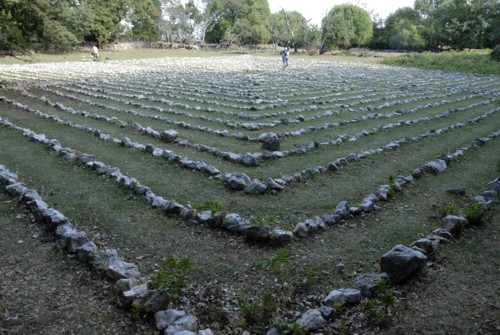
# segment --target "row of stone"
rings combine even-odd
[[[420,167],[413,170],[410,176],[398,176],[392,185],[385,184],[380,186],[377,191],[368,195],[364,198],[359,206],[349,206],[348,201],[340,201],[333,213],[308,219],[296,225],[293,232],[295,236],[304,237],[308,235],[324,229],[328,226],[338,224],[343,219],[350,215],[358,215],[362,213],[368,213],[378,209],[377,203],[381,201],[385,201],[389,200],[391,185],[394,192],[399,191],[400,188],[412,182],[414,178],[419,178],[426,174],[436,174],[445,170],[451,161],[463,156],[465,152],[482,145],[500,136],[500,131],[496,131],[489,135],[484,137],[478,138],[468,145],[452,153],[442,154],[436,159],[427,163]]]
[[[247,153],[243,155],[219,150],[216,148],[201,144],[192,144],[187,140],[179,140],[175,143],[185,146],[192,147],[202,152],[206,152],[218,157],[237,164],[242,164],[246,166],[258,166],[263,160],[272,159],[277,159],[293,155],[299,155],[310,151],[315,150],[321,146],[334,145],[339,145],[345,140],[353,142],[362,137],[371,135],[382,129],[388,129],[399,126],[409,126],[420,122],[443,118],[457,112],[481,106],[488,105],[491,101],[483,101],[468,106],[445,111],[442,113],[432,117],[421,117],[413,120],[401,121],[395,124],[389,123],[383,126],[378,126],[371,130],[364,130],[348,137],[347,135],[339,135],[336,139],[320,143],[314,142],[308,145],[300,146],[290,150],[283,151],[279,151],[281,139],[288,136],[299,136],[310,132],[314,132],[344,125],[370,119],[391,117],[404,114],[407,111],[399,111],[388,114],[371,113],[349,121],[343,121],[339,123],[329,123],[319,127],[311,127],[281,134],[269,133],[264,133],[254,140],[240,133],[233,134],[235,138],[261,142],[265,153]],[[82,111],[76,111],[59,103],[50,103],[67,112],[85,116],[102,118],[101,116]],[[149,127],[144,128],[136,122],[132,126],[140,132],[153,137],[159,137],[159,132]],[[195,129],[212,133],[217,131],[205,127],[195,126],[182,122],[172,122],[176,125],[192,129]],[[139,112],[126,110],[126,112],[135,114],[137,116],[146,117],[168,123],[166,120],[157,116],[149,116]],[[105,106],[105,108],[117,110],[120,108],[113,106]],[[471,96],[460,99],[464,100],[472,98]],[[121,126],[125,126],[128,124],[122,121]],[[216,133],[225,137],[227,134]],[[112,118],[113,122],[117,118]]]
[[[320,166],[303,171],[292,176],[286,175],[276,179],[269,177],[265,183],[257,179],[252,179],[243,173],[227,173],[221,174],[219,170],[213,166],[204,162],[190,160],[182,157],[169,150],[158,149],[151,144],[146,145],[132,142],[129,138],[119,139],[113,138],[97,129],[86,126],[74,125],[69,121],[64,121],[57,116],[43,113],[4,97],[0,97],[6,101],[21,109],[27,110],[39,116],[55,120],[59,122],[93,134],[104,140],[109,140],[127,147],[148,152],[155,156],[164,158],[173,163],[177,163],[184,168],[196,170],[223,180],[232,190],[243,190],[247,193],[256,195],[268,192],[279,192],[288,184],[295,182],[305,182],[315,174],[330,171],[334,172],[342,166],[358,160],[372,154],[396,150],[403,143],[407,143],[406,139],[394,141],[384,146],[357,154],[353,153],[342,158],[337,159],[329,164],[328,168]],[[161,134],[149,128],[140,128],[142,132],[147,132],[150,136],[157,137],[167,142],[177,141],[177,133],[173,131],[165,131]],[[254,166],[261,158],[262,154],[254,155],[248,153],[242,156],[230,153],[221,153],[222,157],[228,156],[235,160],[240,159],[245,160],[245,165]],[[432,131],[420,136],[412,137],[411,141],[417,141],[428,136],[433,136],[446,132],[450,129],[460,128],[463,124],[459,124]],[[468,124],[477,122],[483,118],[491,115],[500,109],[500,107],[481,116],[469,120]],[[92,117],[106,120],[115,123],[121,120],[107,118],[97,114]],[[272,140],[271,134],[267,134],[269,138],[263,138],[264,142]],[[78,111],[67,109],[67,113],[78,113]],[[48,101],[50,105],[58,106],[61,104]],[[447,113],[439,117],[444,117],[450,113]],[[342,141],[342,137],[337,140]]]
[[[221,151],[216,148],[200,144],[192,144],[187,140],[178,139],[178,134],[172,130],[161,133],[149,127],[144,128],[136,122],[132,126],[139,132],[155,138],[161,138],[168,142],[172,142],[184,146],[192,147],[202,152],[206,152],[220,158],[225,159],[233,163],[240,164],[247,166],[258,166],[263,160],[270,159],[276,159],[289,156],[302,154],[318,148],[321,146],[334,145],[339,145],[345,140],[353,142],[362,137],[374,134],[381,129],[388,129],[398,126],[406,126],[413,125],[420,122],[443,118],[447,117],[453,113],[489,104],[489,100],[472,104],[466,107],[458,108],[444,112],[433,117],[423,117],[395,124],[390,123],[384,126],[378,126],[371,130],[365,130],[351,136],[345,135],[340,135],[334,140],[320,143],[314,142],[306,146],[299,146],[292,150],[283,151],[279,151],[280,141],[280,135],[272,133],[264,133],[260,135],[258,139],[266,151],[263,153],[247,153],[243,155],[230,152]],[[127,123],[116,118],[111,118],[83,111],[75,110],[58,102],[54,103],[42,96],[40,100],[67,113],[103,120],[117,124],[123,127],[127,126]],[[360,121],[356,119],[355,120],[347,121],[341,123],[327,124],[317,129],[327,129],[332,126],[337,126]],[[362,117],[364,120],[377,117],[377,114],[370,114]],[[174,132],[176,137],[162,135]],[[38,97],[31,94],[26,95],[36,100]],[[310,132],[303,129],[303,133]],[[211,170],[215,171],[213,167]]]
[[[414,275],[425,266],[426,262],[435,258],[438,250],[442,245],[460,237],[464,230],[472,224],[478,224],[482,222],[470,222],[463,216],[447,215],[443,221],[444,228],[437,228],[430,234],[413,242],[408,246],[401,244],[396,245],[382,256],[379,262],[381,273],[360,275],[355,281],[353,287],[330,290],[328,295],[324,298],[320,307],[308,310],[295,321],[309,331],[317,330],[326,325],[328,321],[333,315],[336,307],[340,304],[351,306],[359,303],[364,299],[370,299],[376,296],[378,287],[383,281],[390,285],[397,284],[402,284]],[[488,183],[487,190],[474,198],[484,209],[488,209],[500,203],[496,198],[500,192],[500,176]],[[281,335],[277,328],[271,328],[266,335]]]
[[[100,175],[104,175],[115,180],[120,185],[138,195],[143,197],[153,208],[157,208],[170,215],[176,215],[183,219],[194,222],[214,226],[232,233],[243,235],[248,239],[268,243],[288,243],[293,237],[293,233],[278,228],[262,227],[251,224],[238,213],[230,213],[228,214],[220,212],[215,213],[210,210],[199,210],[193,209],[191,205],[183,205],[174,200],[168,200],[154,194],[148,186],[143,185],[135,178],[122,174],[119,168],[107,165],[102,162],[95,160],[95,156],[91,154],[81,153],[71,148],[61,146],[59,141],[55,139],[47,139],[44,134],[38,134],[28,129],[19,127],[8,120],[0,117],[0,124],[7,127],[20,131],[31,141],[41,143],[46,145],[48,150],[56,152],[63,158],[76,164],[84,166]],[[265,238],[260,232],[264,229],[266,233]]]
[[[315,104],[309,106],[305,108],[299,108],[270,114],[270,116],[280,116],[288,114],[300,114],[311,111],[322,109],[327,111],[306,118],[300,115],[294,117],[286,118],[264,123],[244,122],[233,122],[219,118],[209,118],[203,115],[199,116],[188,112],[180,112],[170,108],[166,109],[158,106],[147,105],[141,102],[136,102],[124,99],[114,97],[106,90],[106,94],[91,93],[103,91],[97,88],[82,86],[86,89],[73,89],[66,87],[67,91],[121,103],[138,107],[142,109],[151,109],[162,113],[166,113],[198,119],[209,122],[220,123],[227,127],[236,129],[243,128],[247,130],[261,130],[267,128],[271,128],[286,124],[317,120],[321,118],[329,117],[340,112],[328,110],[332,106],[319,106]],[[379,100],[387,100],[387,96],[376,99],[365,99],[371,94],[376,96],[376,93],[366,93],[366,94],[348,98],[358,100],[347,104],[336,104],[332,107],[339,108],[346,108],[346,112],[367,112],[379,110],[390,107],[429,99],[433,99],[452,95],[453,93],[427,95],[416,97],[413,94],[411,99],[405,99],[403,102],[398,100],[377,105],[372,105],[362,108],[354,109],[353,106],[360,104],[364,104]],[[418,110],[430,107],[436,107],[447,103],[451,103],[486,95],[490,95],[492,93],[487,91],[471,95],[455,100],[444,100],[433,103],[415,107],[409,110],[397,111],[397,113],[383,114],[374,118],[382,117],[385,118],[418,111]],[[175,105],[176,107],[189,110],[215,112],[221,114],[230,114],[236,112],[228,112],[177,103],[170,102],[164,99],[157,99],[153,97],[146,97],[143,95],[122,94],[126,97],[133,98],[137,100],[148,100],[171,105]],[[283,133],[283,136],[295,136],[301,132],[295,131]],[[280,107],[285,107],[289,102],[281,102]],[[332,103],[336,101],[326,101],[321,104]],[[210,133],[221,131],[211,129]],[[235,113],[239,117],[241,113]],[[362,119],[354,119],[359,121]]]
[[[35,189],[28,188],[24,183],[20,182],[16,174],[8,170],[5,166],[0,164],[0,184],[8,195],[17,199],[33,214],[35,220],[50,232],[54,232],[60,247],[69,254],[74,255],[78,261],[89,264],[93,270],[102,271],[108,280],[114,283],[113,289],[118,299],[119,304],[125,307],[134,304],[140,304],[144,312],[155,314],[156,324],[159,330],[163,330],[165,335],[212,335],[211,329],[207,329],[196,332],[197,324],[197,318],[182,311],[167,309],[170,299],[167,294],[151,287],[150,281],[142,278],[137,265],[123,261],[115,249],[98,250],[94,242],[89,239],[84,231],[77,230],[68,218],[55,209],[48,206]],[[146,283],[137,285],[144,281]]]

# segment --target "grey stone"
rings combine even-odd
[[[126,306],[130,304],[135,300],[137,300],[141,301],[147,298],[148,294],[150,294],[150,292],[147,287],[147,284],[142,284],[133,287],[129,290],[127,291],[123,291],[122,293],[118,295],[118,301],[121,306]]]
[[[196,329],[197,325],[197,318],[193,316],[189,315],[180,318],[176,320],[169,326],[168,327],[165,332],[165,335],[173,335],[180,332],[185,331],[193,332]]]
[[[197,221],[205,223],[212,219],[213,215],[212,211],[210,210],[206,210],[198,212],[196,217]]]
[[[40,207],[34,211],[34,213],[36,220],[45,225],[49,231],[55,231],[59,225],[62,225],[70,222],[62,213],[52,208]]]
[[[231,189],[236,190],[244,190],[251,181],[251,180],[246,174],[242,173],[233,173],[229,175],[227,179],[227,183]]]
[[[121,279],[128,278],[139,278],[140,276],[137,265],[119,260],[112,260],[108,266],[105,270],[107,277],[114,281]]]
[[[275,133],[270,132],[272,133],[264,133],[259,136],[259,141],[264,144],[262,144],[263,149],[266,150],[275,151],[279,150],[279,144],[280,146],[279,140],[279,136]],[[275,144],[274,141],[278,141]]]
[[[76,257],[79,261],[87,263],[90,259],[91,255],[97,251],[97,247],[94,242],[90,241],[89,241],[76,249]]]
[[[340,202],[339,202],[334,213],[335,214],[339,215],[342,218],[344,218],[348,216],[350,212],[349,205],[347,201],[342,201]]]
[[[322,219],[318,216],[315,217],[298,223],[294,229],[293,233],[295,236],[302,237],[306,237],[307,235],[320,229],[324,229],[327,227],[326,226]]]
[[[223,220],[223,227],[227,230],[231,232],[242,233],[246,233],[246,231],[250,226],[247,221],[238,214],[236,213],[230,213],[225,216]]]
[[[267,186],[259,180],[257,179],[253,179],[251,183],[246,187],[245,192],[245,193],[249,194],[258,195],[263,194],[266,192],[267,188]]]
[[[78,248],[85,244],[89,241],[84,231],[78,231],[74,230],[72,224],[68,223],[63,225],[58,226],[55,233],[59,239],[59,243],[63,249],[72,254],[77,252]]]
[[[248,227],[246,231],[246,237],[250,240],[256,241],[259,242],[266,242],[270,241],[273,234],[272,228],[268,226],[257,226],[253,225],[253,226]]]
[[[425,172],[433,174],[436,174],[443,171],[447,168],[447,165],[445,161],[440,159],[439,159],[426,163],[422,168]]]
[[[166,130],[160,133],[160,140],[164,142],[171,143],[175,141],[178,137],[178,133],[174,130]]]
[[[489,183],[488,182],[487,190],[491,190],[496,192],[499,193],[500,193],[500,177],[497,178]]]
[[[171,301],[171,300],[167,293],[163,291],[153,290],[148,290],[143,300],[143,306],[142,310],[146,313],[154,313],[158,311],[167,309]]]
[[[270,177],[267,178],[266,184],[267,188],[271,190],[275,190],[280,191],[284,189],[284,186],[281,185],[272,178]]]
[[[311,330],[315,330],[320,328],[327,323],[325,319],[323,317],[320,311],[319,311],[315,309],[311,309],[307,311],[296,321],[299,325],[303,325],[306,329]]]
[[[155,321],[157,329],[162,330],[166,329],[167,327],[171,325],[177,320],[187,315],[185,311],[183,311],[172,309],[168,309],[166,310],[159,311],[154,314]]]
[[[447,215],[444,220],[445,220],[445,229],[456,238],[456,237],[460,236],[464,228],[466,228],[469,224],[466,218],[465,218],[461,216]]]
[[[411,247],[417,247],[425,252],[423,253],[428,256],[433,254],[435,249],[434,244],[430,239],[426,238],[422,238],[411,243],[410,246]]]
[[[381,257],[380,264],[381,272],[386,272],[389,276],[392,282],[397,284],[401,283],[407,279],[424,264],[427,259],[425,255],[420,252],[411,249],[401,244],[398,244]]]
[[[260,155],[249,153],[245,153],[241,158],[242,163],[246,166],[255,167],[260,165]]]
[[[112,262],[116,260],[119,260],[117,251],[114,249],[108,249],[106,250],[101,252],[93,253],[90,258],[89,261],[90,265],[95,269],[100,270],[105,270],[111,263]]]
[[[323,301],[324,305],[334,308],[337,303],[349,303],[354,304],[359,302],[361,298],[361,291],[357,289],[353,288],[346,288],[344,289],[338,289],[330,291],[328,295]]]
[[[373,297],[376,292],[376,289],[380,282],[384,280],[390,283],[390,279],[387,273],[380,273],[378,274],[363,274],[357,277],[353,287],[360,290],[362,296],[369,297]]]

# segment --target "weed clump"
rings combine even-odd
[[[165,292],[172,298],[178,298],[181,294],[183,289],[188,287],[192,282],[191,277],[194,272],[194,265],[193,265],[190,257],[186,257],[179,261],[172,257],[167,257],[162,265],[155,273],[151,279],[151,288]]]

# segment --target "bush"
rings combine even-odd
[[[191,284],[191,277],[194,272],[194,267],[190,258],[188,257],[184,258],[178,262],[173,257],[169,257],[164,260],[164,264],[155,273],[151,280],[151,284],[152,288],[167,292],[171,298],[176,298],[180,296],[182,290]]]
[[[484,211],[482,205],[478,203],[473,203],[464,208],[464,214],[467,220],[470,224],[479,224],[482,222],[482,218],[484,214]]]
[[[490,54],[492,60],[499,61],[500,61],[500,45],[498,45],[498,47],[497,45],[493,51],[492,50],[491,56]]]

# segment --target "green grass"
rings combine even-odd
[[[430,52],[405,54],[396,58],[385,59],[382,63],[389,65],[394,65],[420,68],[430,70],[441,70],[447,72],[458,72],[484,74],[489,74],[500,75],[500,62],[492,60],[490,56],[491,50],[464,51],[459,52],[453,51],[448,51],[440,53],[432,53]]]
[[[256,260],[271,258],[277,249],[248,243],[242,238],[200,225],[194,225],[151,208],[143,199],[128,192],[109,179],[65,161],[39,144],[31,142],[18,131],[0,127],[0,163],[17,172],[22,182],[37,189],[47,203],[69,217],[79,229],[87,231],[100,248],[116,248],[126,260],[136,263],[144,276],[151,275],[164,259],[190,257],[196,270],[193,281],[200,285],[216,278],[224,287],[233,288],[243,301],[262,296],[267,289],[276,292],[275,275],[251,269]],[[340,200],[348,200],[351,205],[356,205],[369,193],[374,192],[392,176],[405,175],[443,153],[452,152],[469,144],[476,138],[486,136],[497,130],[500,123],[500,112],[478,122],[415,142],[403,144],[398,150],[370,156],[336,172],[316,175],[307,182],[294,184],[277,195],[252,196],[229,190],[220,180],[208,178],[202,174],[180,168],[148,154],[99,140],[92,135],[53,121],[40,118],[0,101],[0,115],[21,126],[60,140],[62,145],[95,155],[106,164],[117,166],[125,173],[152,188],[157,195],[183,203],[202,204],[213,201],[227,210],[238,212],[250,220],[275,221],[283,227],[293,227],[297,222],[313,216],[332,213]],[[314,290],[293,294],[299,301],[308,294],[324,295],[331,289],[350,286],[359,273],[379,271],[379,257],[397,243],[409,244],[443,223],[434,218],[436,209],[457,200],[444,191],[453,188],[466,188],[468,197],[479,194],[498,173],[500,137],[466,153],[465,157],[453,161],[449,168],[436,176],[428,175],[397,192],[389,203],[381,203],[381,210],[369,215],[363,215],[308,238],[292,241],[289,247],[301,267],[311,266],[320,270]],[[452,114],[446,118],[421,122],[412,126],[394,127],[340,146],[328,146],[309,153],[265,162],[257,168],[246,168],[199,153],[189,148],[169,147],[194,160],[213,162],[225,172],[245,172],[252,177],[277,177],[319,165],[326,165],[333,160],[349,153],[375,148],[396,139],[412,136],[469,119],[497,107],[494,95],[476,96],[464,101],[452,101],[440,106],[427,108],[391,119],[368,120],[289,139],[286,146],[333,138],[342,133],[350,134],[381,124],[437,114],[447,109],[464,107],[473,102],[491,100],[489,105],[472,108]],[[449,100],[500,85],[495,78],[484,81],[476,76],[431,76],[420,71],[409,70],[395,79],[396,70],[383,67],[375,83],[370,83],[370,91],[398,89],[407,82],[407,74],[414,75],[417,86],[412,91],[427,94],[446,93],[453,89],[467,87]],[[118,138],[128,136],[138,141],[168,147],[155,139],[133,133],[127,129],[103,121],[68,115],[37,100],[24,97],[17,91],[6,90],[2,94],[44,111],[81,124],[85,123],[111,133]],[[313,89],[303,94],[300,86],[289,92],[299,103],[310,96],[320,95],[322,86],[331,91],[337,86],[355,87],[362,92],[367,79],[346,77],[347,85],[340,81],[329,88],[323,74],[318,74],[318,81],[311,85],[299,80],[306,70],[299,69],[293,80]],[[189,131],[190,140],[244,150],[246,146],[233,139]],[[77,108],[113,116],[121,114],[46,94],[52,99]],[[286,131],[321,124],[322,120],[280,126],[279,130]],[[402,103],[397,109],[410,108],[441,100],[430,98],[420,102]],[[325,120],[327,122],[362,115],[370,111],[349,112]],[[138,117],[137,122],[160,130],[160,124],[153,120],[142,121]],[[335,266],[340,260],[346,265],[340,274]],[[262,95],[270,85],[266,84],[255,89]],[[351,68],[347,73],[364,72],[365,68]],[[297,310],[303,307],[286,305],[279,308]],[[393,111],[393,106],[376,111],[382,113]],[[42,90],[26,88],[38,95],[44,95]],[[241,89],[230,84],[228,90]],[[246,148],[253,152],[255,144]],[[197,123],[186,117],[186,122]],[[255,88],[243,86],[241,90]]]

